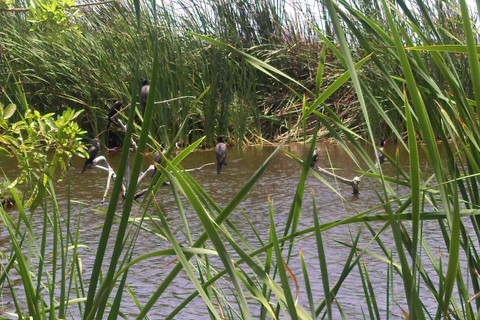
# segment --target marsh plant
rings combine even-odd
[[[46,192],[37,195],[39,206],[28,206],[17,195],[18,219],[1,209],[2,225],[9,231],[11,251],[2,252],[1,287],[13,301],[12,310],[4,310],[12,317],[40,319],[71,318],[78,313],[84,319],[146,318],[179,277],[187,277],[194,288],[164,319],[177,319],[195,297],[200,297],[208,309],[208,317],[218,319],[280,319],[349,318],[337,298],[349,277],[360,277],[364,313],[353,318],[389,319],[398,314],[410,319],[474,319],[479,317],[479,225],[480,121],[480,70],[477,53],[478,36],[472,14],[465,1],[410,2],[364,1],[356,2],[324,0],[320,3],[328,20],[314,28],[321,43],[313,90],[297,78],[272,65],[268,55],[261,57],[252,54],[244,46],[255,39],[267,45],[277,37],[285,36],[271,23],[269,34],[261,34],[249,20],[236,20],[239,25],[221,31],[244,30],[237,42],[225,43],[224,38],[209,36],[211,29],[198,27],[204,16],[200,11],[187,20],[199,24],[160,35],[163,30],[152,27],[172,22],[155,14],[159,8],[155,1],[146,9],[136,0],[132,11],[115,12],[131,22],[130,31],[122,36],[135,43],[135,50],[112,49],[112,60],[122,54],[131,55],[136,76],[123,88],[121,79],[113,78],[117,89],[137,103],[141,69],[152,81],[141,128],[134,126],[135,108],[130,109],[117,176],[98,241],[93,249],[95,259],[87,278],[83,277],[79,243],[81,214],[73,221],[70,214],[76,205],[71,194],[65,208],[56,202],[54,175],[43,174],[42,181]],[[173,123],[165,121],[175,111],[179,122],[190,121],[194,132],[198,127],[198,117],[204,117],[205,128],[215,123],[216,113],[204,113],[210,105],[189,113],[179,106],[157,108],[154,104],[157,95],[174,97],[179,91],[171,88],[178,85],[183,89],[194,87],[187,79],[196,79],[194,69],[179,83],[173,77],[173,70],[182,64],[177,60],[165,62],[165,37],[180,37],[187,47],[197,39],[209,44],[199,49],[205,59],[221,55],[221,63],[239,65],[242,73],[222,74],[223,85],[234,89],[231,77],[244,76],[246,94],[259,92],[260,83],[247,83],[253,70],[280,88],[293,92],[298,117],[291,123],[282,143],[224,206],[219,206],[181,166],[181,161],[214,134],[206,131],[175,157],[165,158],[141,203],[134,201],[143,154],[148,144],[153,145],[151,131],[168,129]],[[230,217],[255,186],[275,157],[284,152],[284,143],[310,126],[313,118],[315,123],[306,159],[293,158],[301,172],[288,216],[280,230],[275,223],[275,206],[269,198],[258,204],[268,210],[270,222],[267,239],[244,237]],[[378,201],[359,213],[337,192],[349,215],[335,222],[321,223],[321,212],[317,212],[316,197],[304,188],[308,174],[335,190],[333,186],[310,166],[319,129],[326,131],[342,146],[364,175],[363,182],[374,184]],[[160,256],[170,256],[173,261],[168,273],[154,283],[155,288],[145,303],[138,302],[129,277],[138,267]],[[398,147],[408,153],[408,167],[400,165],[395,157],[387,155],[388,161],[398,174],[388,177],[369,155],[365,143],[376,145],[379,122]],[[327,263],[323,242],[332,229],[346,224],[352,230],[350,242],[339,243],[350,251],[341,266]],[[360,126],[349,126],[327,100],[347,86],[354,90]],[[182,234],[175,232],[155,195],[166,179],[184,225]],[[436,220],[438,235],[449,254],[438,255],[424,236],[423,223],[427,220]],[[139,234],[161,238],[167,248],[135,256],[135,248]],[[318,270],[310,269],[295,244],[305,238],[314,239]],[[130,181],[122,205],[117,206],[126,173],[130,138],[136,138],[137,148],[130,172]],[[328,65],[327,50],[344,71],[334,79],[324,77]],[[304,228],[302,208],[307,196],[313,203],[313,221]],[[226,19],[245,8],[239,7],[229,14],[227,3],[215,2],[214,13]],[[220,117],[228,104],[222,105],[227,99],[249,102],[247,98],[238,100],[240,89],[229,98],[226,91],[214,99],[220,104]],[[200,234],[190,233],[188,212],[193,212],[204,228]],[[30,223],[33,213],[44,216],[41,238],[34,232]],[[136,51],[149,49],[152,68],[142,68]],[[374,286],[370,278],[377,273],[386,274],[387,290]],[[392,298],[393,278],[400,279],[404,294],[402,299]],[[384,262],[384,270],[371,270],[364,262],[366,257]],[[297,252],[302,262],[302,275],[288,267]],[[138,309],[128,311],[123,303],[125,294],[133,297]],[[81,66],[89,55],[60,50],[59,54],[71,54]],[[111,61],[96,71],[112,75],[110,68],[121,67]],[[427,156],[429,165],[426,169],[419,161],[420,148]],[[323,288],[312,288],[312,277],[321,278]],[[212,98],[207,93],[195,102],[196,107]],[[423,303],[425,291],[433,299],[434,306]],[[48,59],[48,63],[59,64],[71,57]],[[306,295],[308,303],[297,303],[300,290]],[[47,239],[53,243],[52,253],[44,250]],[[198,76],[213,77],[220,68]],[[140,208],[141,215],[131,216],[133,207]],[[21,286],[14,286],[12,279],[20,276]],[[165,81],[171,85],[169,92],[159,84]],[[359,245],[362,237],[369,237],[368,245]],[[108,44],[117,44],[112,38],[121,36],[113,32]],[[100,75],[81,74],[100,81]],[[205,91],[212,82],[202,79]],[[381,85],[383,96],[372,90]],[[100,85],[97,89],[108,93],[108,87]],[[34,113],[31,119],[39,120],[43,117]],[[87,100],[90,91],[83,87]],[[11,145],[21,151],[23,145]],[[251,119],[258,124],[258,114]],[[168,49],[182,51],[181,46]],[[222,287],[220,279],[228,284]]]

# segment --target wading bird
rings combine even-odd
[[[386,141],[382,138],[379,146],[379,151],[377,151],[377,157],[380,164],[382,164],[386,161],[385,157],[382,152],[383,152]]]
[[[89,156],[88,157],[85,161],[85,163],[82,171],[80,172],[83,174],[87,167],[88,166],[91,168],[93,161],[96,158],[99,151],[99,145],[98,141],[99,141],[96,137],[92,142],[92,146],[89,148],[88,153]]]
[[[224,139],[227,138],[223,135],[217,137],[217,144],[215,148],[215,152],[217,160],[217,174],[220,174],[221,170],[222,164],[227,165],[225,161],[227,148]]]
[[[111,107],[109,110],[108,114],[108,118],[107,129],[107,131],[109,127],[111,122],[114,121],[115,121],[115,119],[114,117],[112,121],[112,117],[116,116],[117,113],[119,113],[123,105],[123,102],[121,101],[116,101]]]
[[[147,79],[142,82],[142,86],[140,92],[140,100],[142,108],[142,113],[144,113],[147,100],[149,93],[150,86],[149,81]]]
[[[162,156],[161,156],[160,152],[157,152],[154,158],[154,160],[157,164],[161,165],[162,160]],[[155,165],[154,168],[153,172],[151,176],[152,177],[154,176],[157,170],[157,168]],[[161,152],[165,155],[166,154],[166,150],[165,149]]]
[[[314,167],[319,157],[320,150],[317,146],[314,150],[311,162],[311,167]]]

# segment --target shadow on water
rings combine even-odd
[[[245,217],[254,225],[263,241],[267,241],[269,230],[268,196],[272,199],[277,231],[281,235],[290,210],[302,167],[283,153],[279,153],[253,189],[230,218],[246,239],[255,239],[257,235],[250,226]],[[76,223],[76,215],[81,213],[80,242],[88,247],[79,250],[85,270],[84,279],[89,279],[107,204],[101,205],[107,173],[93,169],[80,174],[83,164],[83,159],[74,159],[70,173],[72,199],[76,200],[71,221],[73,229]],[[379,203],[375,190],[380,191],[379,184],[366,178],[362,182],[359,196],[352,195],[352,188],[329,177],[324,177],[340,194],[342,198],[310,174],[307,180],[299,230],[312,226],[313,220],[311,193],[315,194],[320,223],[346,218],[372,207]],[[219,176],[214,165],[189,173],[222,209],[275,149],[271,146],[228,149],[227,164]],[[293,257],[289,264],[301,287],[299,302],[305,309],[308,305],[299,257],[300,247],[305,257],[315,301],[319,302],[324,297],[315,241],[312,236],[294,243]],[[136,266],[135,272],[130,272],[128,281],[142,306],[175,264],[172,257],[158,257]],[[328,265],[330,285],[335,283],[351,250],[341,243],[351,243],[361,225],[355,225],[338,226],[324,232],[324,248]],[[359,274],[356,267],[351,275],[347,278],[336,298],[347,317],[359,318],[367,309]],[[317,164],[324,168],[336,168],[335,174],[351,179],[358,174],[354,163],[339,145],[330,144],[318,145],[322,152]],[[195,289],[185,274],[176,279],[150,312],[149,317],[164,317]],[[381,310],[386,310],[387,264],[366,254],[362,259],[370,271],[371,282],[380,293],[377,302]],[[156,197],[174,232],[183,240],[183,225],[170,190],[167,186],[161,189]],[[141,232],[135,247],[135,256],[170,247],[163,239],[151,233]],[[201,299],[197,298],[174,319],[205,319],[208,315],[207,308]],[[183,168],[195,168],[215,160],[214,151],[198,151],[188,156],[182,163]],[[446,249],[435,244],[443,242],[436,230],[435,222],[427,222],[423,232],[435,231],[426,236],[434,247],[446,254]],[[202,233],[203,229],[194,212],[186,207],[190,231],[194,237]],[[390,299],[405,307],[403,283],[394,281]],[[371,252],[383,255],[377,245],[368,243],[373,236],[363,227],[360,248],[367,248]],[[138,312],[135,302],[125,293],[121,311],[132,316]],[[8,254],[10,243],[7,231],[0,228],[0,250]],[[293,144],[286,147],[292,153],[303,158],[309,149],[302,144]],[[12,178],[18,170],[14,164],[4,161],[0,164],[4,172]],[[64,181],[57,195],[62,207],[67,205],[67,188]],[[119,153],[110,153],[107,157],[113,169],[118,166]],[[394,244],[388,231],[382,235],[382,240],[394,251]],[[13,311],[13,306],[8,300],[8,290],[3,286],[3,299],[6,307]],[[401,310],[394,305],[390,311],[390,318],[401,317]],[[396,176],[394,169],[387,163],[382,167],[386,175]],[[33,215],[34,227],[41,230],[42,218]],[[131,216],[140,215],[139,207],[133,206]],[[426,292],[425,303],[437,304]],[[379,230],[384,223],[371,223],[374,229]],[[393,154],[394,150],[387,147],[385,152]],[[239,158],[243,160],[233,163],[228,162]],[[409,159],[401,154],[399,159]],[[397,186],[397,193],[404,192]],[[117,207],[121,213],[121,202]],[[15,285],[21,286],[16,278]],[[341,315],[337,312],[334,318]],[[110,251],[105,259],[109,259]]]

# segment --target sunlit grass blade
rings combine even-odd
[[[305,284],[305,290],[308,298],[310,311],[312,319],[316,319],[315,312],[315,308],[314,299],[311,286],[310,283],[310,279],[308,270],[306,265],[304,256],[302,251],[300,248],[299,252],[304,280]]]
[[[381,319],[378,306],[376,300],[375,292],[373,288],[371,280],[364,260],[362,259],[363,268],[359,266],[359,270],[362,281],[362,285],[364,286],[364,294],[367,299],[367,306],[369,310],[369,319]]]
[[[324,45],[323,47],[322,45],[322,49],[320,58],[317,70],[316,77],[316,92],[315,90],[316,96],[318,96],[320,95],[320,88],[322,80],[325,63],[326,50]]]
[[[201,34],[190,32],[186,32],[211,43],[220,48],[224,49],[241,57],[251,64],[256,68],[269,75],[276,79],[277,79],[277,75],[282,77],[288,80],[302,88],[311,94],[312,94],[305,86],[285,73],[278,69],[269,65],[269,64],[254,57],[244,52],[237,49],[230,45],[217,40],[207,36]]]
[[[409,148],[410,172],[411,203],[412,221],[412,245],[411,250],[412,268],[411,266],[412,273],[411,282],[409,285],[411,289],[411,295],[414,296],[417,289],[416,280],[416,268],[418,256],[418,247],[420,215],[420,182],[419,159],[414,124],[405,92],[405,110],[408,136]],[[409,305],[410,310],[414,309],[414,305]]]
[[[391,28],[397,51],[407,83],[409,96],[412,100],[413,109],[418,118],[422,136],[426,143],[427,155],[432,163],[435,164],[433,167],[437,181],[440,185],[440,192],[450,226],[451,230],[449,253],[449,261],[447,271],[445,293],[445,308],[450,300],[455,282],[455,276],[457,272],[459,252],[459,244],[460,240],[459,233],[459,224],[458,207],[454,207],[450,211],[449,198],[448,196],[449,192],[447,186],[443,185],[445,178],[445,174],[441,165],[441,161],[431,123],[429,118],[423,101],[419,93],[416,82],[401,40],[390,12],[389,6],[386,2],[381,0],[388,23]],[[422,313],[417,303],[413,304],[414,309],[409,312],[415,312],[415,316],[420,317]],[[443,309],[445,314],[448,309]]]
[[[272,306],[262,293],[258,288],[258,284],[253,282],[247,275],[246,273],[242,273],[244,274],[239,274],[239,277],[248,290],[250,291],[254,298],[258,300],[266,311],[269,316],[273,319],[277,319],[275,315],[275,312]]]
[[[344,264],[344,266],[337,281],[335,283],[331,288],[331,293],[334,298],[342,286],[345,279],[349,276],[353,269],[360,259],[361,255],[357,255],[354,261],[353,257],[355,257],[358,244],[362,232],[360,228],[356,236],[352,242],[352,248]],[[326,300],[324,297],[318,305],[315,311],[316,317],[320,316],[319,315],[326,306]]]
[[[33,280],[30,273],[30,269],[27,264],[25,257],[17,240],[15,229],[15,225],[5,210],[0,206],[0,215],[4,225],[5,225],[10,236],[12,243],[12,248],[15,253],[16,260],[19,266],[18,270],[22,279],[22,283],[24,287],[25,293],[27,300],[28,309],[30,316],[39,318],[42,318],[41,312],[38,303],[37,305],[38,300],[36,292],[34,288]],[[20,205],[20,201],[17,197],[18,202]],[[13,190],[14,195],[15,197],[15,193]]]
[[[272,160],[282,148],[283,144],[281,144],[267,159],[242,188],[231,200],[215,220],[216,225],[222,224],[245,197],[261,176]],[[161,295],[171,282],[175,278],[182,268],[178,263],[167,276],[162,283],[155,292],[154,292],[142,311],[136,318],[139,320],[148,312],[155,302]],[[193,246],[197,247],[203,245],[207,238],[207,234],[203,233],[195,242]]]
[[[317,245],[319,263],[321,272],[323,289],[327,311],[328,319],[333,319],[332,314],[332,297],[330,292],[329,279],[327,265],[326,257],[324,247],[322,236],[316,204],[315,196],[312,191],[313,215],[315,231],[316,247]]]
[[[187,274],[190,280],[195,286],[202,297],[204,301],[208,306],[209,310],[216,319],[221,319],[220,315],[217,312],[211,301],[210,297],[208,297],[203,289],[196,276],[193,272],[187,258],[183,252],[180,246],[170,228],[166,220],[162,211],[156,202],[155,204],[157,213],[161,221],[167,237],[178,258],[182,264],[184,270]],[[171,181],[171,186],[175,193],[176,189],[180,187],[180,185],[176,186],[177,182],[174,180],[172,175],[169,180]],[[177,204],[181,205],[181,203],[177,198]]]
[[[124,208],[108,272],[99,291],[95,305],[93,305],[95,296],[99,273],[103,260],[119,195],[121,192],[123,177],[126,171],[130,150],[130,139],[132,135],[135,108],[130,108],[129,120],[127,126],[127,131],[125,135],[120,164],[117,172],[117,176],[110,202],[105,223],[96,257],[94,270],[92,274],[88,295],[85,313],[85,320],[94,318],[95,314],[98,320],[102,317],[110,291],[113,287],[111,281],[114,275],[118,260],[123,250],[123,238],[127,225],[139,175],[141,169],[142,155],[146,145],[150,128],[157,75],[158,61],[157,50],[155,45],[154,54],[154,58],[151,83],[152,87],[144,113],[145,117],[140,137],[137,146],[134,164],[130,178],[130,182],[125,197]],[[132,104],[135,105],[136,101],[136,94],[132,94],[133,98]],[[137,71],[136,76],[136,83],[138,83],[139,75]],[[138,11],[138,1],[136,0],[135,3]]]
[[[298,315],[295,308],[295,302],[291,292],[286,270],[284,266],[285,261],[282,255],[282,251],[276,235],[274,215],[273,212],[273,206],[269,198],[269,210],[271,231],[274,251],[275,251],[276,263],[277,270],[280,277],[285,296],[286,303],[288,307],[288,311],[292,319],[298,319]]]
[[[294,200],[292,203],[287,219],[285,227],[283,236],[285,236],[289,233],[295,233],[298,227],[303,200],[305,185],[308,173],[309,173],[311,165],[313,153],[316,147],[317,133],[315,131],[307,156],[302,165],[302,169],[295,193]],[[288,263],[293,249],[293,243],[291,243],[289,249],[286,262]]]

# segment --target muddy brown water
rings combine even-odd
[[[252,229],[245,216],[252,222],[263,241],[267,241],[270,228],[268,206],[268,196],[272,200],[277,232],[281,236],[287,219],[301,172],[301,167],[284,153],[280,152],[248,195],[230,218],[246,239],[251,239],[253,248],[259,247],[256,234]],[[72,161],[71,178],[72,217],[71,227],[76,228],[77,215],[81,214],[80,231],[80,243],[87,246],[79,250],[83,265],[87,288],[95,253],[108,203],[101,205],[107,174],[97,169],[87,170],[82,175],[83,159],[77,158]],[[329,177],[321,176],[336,189],[342,198],[310,173],[306,185],[299,230],[313,226],[312,191],[315,196],[320,223],[346,218],[375,206],[378,202],[376,191],[382,193],[378,183],[367,178],[362,181],[359,196],[352,195],[352,188]],[[243,159],[223,167],[221,175],[216,175],[216,166],[209,166],[190,173],[221,208],[225,207],[247,181],[276,148],[272,146],[228,149],[227,160]],[[307,310],[308,304],[300,261],[299,249],[304,253],[316,306],[324,297],[315,238],[309,237],[295,243],[289,267],[297,279],[300,288],[298,303]],[[147,260],[135,266],[129,274],[127,282],[143,306],[175,264],[172,257],[160,257]],[[351,243],[362,225],[354,224],[347,226],[337,226],[323,233],[330,287],[338,280],[350,251],[343,243]],[[336,298],[342,312],[350,319],[359,319],[368,309],[358,269],[356,266],[343,284]],[[161,319],[167,315],[195,289],[185,273],[181,273],[160,298],[148,314],[151,319]],[[336,167],[336,173],[350,179],[356,175],[357,167],[338,144],[318,144],[322,151],[318,164],[325,168]],[[376,302],[382,312],[382,319],[386,316],[387,264],[367,254],[363,259],[376,292]],[[171,227],[181,241],[185,241],[184,227],[169,187],[162,187],[156,197]],[[134,257],[150,252],[170,247],[167,242],[157,235],[141,231],[135,247]],[[406,310],[403,283],[394,275],[394,283],[390,290],[390,319],[402,319],[402,313],[397,304]],[[209,314],[202,298],[196,298],[174,319],[207,319]],[[425,222],[424,235],[433,250],[447,254],[436,222]],[[214,151],[200,151],[190,154],[182,163],[183,168],[195,168],[215,160]],[[203,232],[204,228],[188,204],[185,208],[191,234],[194,239]],[[4,284],[0,289],[0,315],[3,310],[15,312],[8,287]],[[363,226],[359,248],[368,247],[368,251],[384,256],[375,243],[370,243],[372,235]],[[134,302],[126,292],[123,297],[121,311],[133,319],[139,311]],[[0,250],[9,255],[11,242],[3,222],[0,226]],[[12,179],[18,171],[17,165],[12,160],[4,159],[0,162],[1,169]],[[286,146],[287,150],[300,157],[307,155],[308,147],[300,143]],[[57,190],[58,201],[66,216],[67,188],[64,183]],[[33,226],[40,234],[43,220],[42,213],[33,214]],[[396,251],[388,229],[381,237],[390,250]],[[119,153],[110,153],[106,155],[113,169],[118,166]],[[435,310],[435,302],[428,292],[422,292],[424,303]],[[11,272],[11,277],[21,298],[22,284],[15,272]],[[388,163],[382,167],[386,175],[397,176],[394,168]],[[103,271],[106,272],[114,240],[110,240]],[[70,319],[79,319],[78,310],[73,306]],[[386,153],[395,154],[395,146],[387,145]],[[397,186],[393,186],[400,195],[408,192]],[[140,210],[135,204],[131,213],[134,217]],[[334,305],[334,318],[340,317],[339,309]],[[384,223],[373,223],[374,230],[379,230]],[[258,302],[252,308],[252,314],[258,314]],[[423,166],[428,168],[428,160],[422,159]],[[405,154],[400,153],[400,159],[409,160]],[[51,252],[53,247],[49,244],[46,252]],[[293,281],[291,290],[295,293]],[[118,212],[123,208],[119,203]],[[0,259],[4,265],[6,259]],[[15,215],[14,209],[9,213]]]

